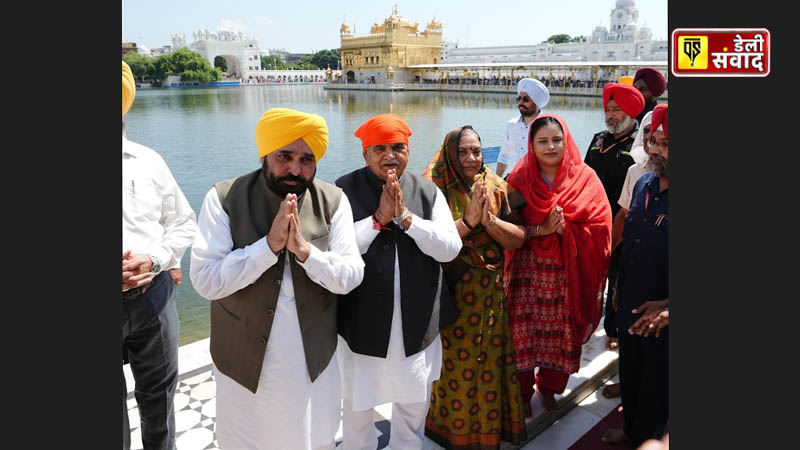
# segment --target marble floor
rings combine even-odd
[[[566,449],[599,421],[619,403],[619,399],[608,400],[602,397],[599,390],[605,384],[613,382],[607,379],[616,371],[617,353],[604,350],[605,335],[601,327],[583,347],[581,370],[572,376],[563,395],[557,396],[560,410],[570,410],[551,422],[543,411],[540,399],[535,395],[532,401],[534,417],[527,420],[530,437],[533,429],[541,431],[531,440],[520,447],[505,443],[502,450],[517,449],[529,450],[542,449],[553,450]],[[214,433],[215,405],[215,386],[208,351],[208,338],[182,347],[179,351],[179,365],[181,369],[175,399],[176,429],[176,445],[178,450],[207,450],[219,448]],[[131,428],[132,450],[142,449],[138,410],[132,391],[134,384],[129,368],[125,365],[124,370],[129,390],[128,399],[128,411]],[[391,404],[376,406],[374,417],[379,439],[379,449],[387,448],[391,416]],[[426,438],[423,450],[441,449],[441,447]],[[341,447],[342,432],[341,423],[336,438],[337,448]]]

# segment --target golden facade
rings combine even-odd
[[[442,42],[442,24],[434,18],[426,27],[424,31],[420,32],[418,22],[412,24],[398,14],[396,6],[392,15],[381,24],[374,23],[367,36],[356,36],[347,23],[343,23],[340,30],[341,40],[340,52],[343,72],[350,80],[363,79],[372,74],[380,74],[379,78],[405,80],[408,76],[406,70],[408,66],[419,64],[441,64]],[[362,74],[358,78],[355,74]]]

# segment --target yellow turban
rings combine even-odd
[[[633,83],[634,77],[630,76],[623,76],[621,77],[620,77],[618,82],[621,84],[632,85],[633,85]]]
[[[122,60],[122,117],[126,114],[132,105],[135,97],[135,82],[130,67]]]
[[[326,151],[328,143],[328,128],[324,119],[318,115],[305,113],[285,108],[271,108],[261,117],[257,124],[255,132],[259,155],[263,157],[301,138],[305,141],[315,156],[316,161],[320,160]]]

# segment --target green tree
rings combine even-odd
[[[130,67],[135,79],[142,80],[149,78],[154,69],[153,60],[150,58],[140,55],[135,52],[128,52],[123,57],[123,59]]]
[[[557,44],[570,42],[570,36],[567,34],[558,34],[550,36],[546,41],[542,42],[544,43],[552,43]]]
[[[217,56],[214,60],[214,67],[216,68],[220,68],[223,72],[227,72],[228,68],[227,69],[227,64],[225,58],[221,56]]]
[[[163,82],[167,77],[175,72],[175,66],[172,59],[170,54],[166,54],[158,57],[153,60],[153,68],[149,75],[151,79],[161,81]]]
[[[218,80],[222,78],[222,69],[213,67],[209,63],[203,56],[186,48],[183,48],[171,53],[163,55],[149,61],[150,65],[148,66],[147,77],[153,80],[164,81],[169,75],[179,75],[182,81],[197,81],[203,84]]]
[[[310,59],[312,64],[321,69],[325,69],[329,67],[335,69],[339,66],[340,58],[339,49],[332,49],[328,50],[322,50],[312,55]]]
[[[313,55],[308,55],[301,57],[299,61],[295,64],[296,68],[301,69],[318,69],[319,67],[312,62]]]
[[[274,70],[283,69],[287,67],[280,58],[279,56],[273,55],[271,56],[262,56],[261,61],[262,68],[270,70]]]
[[[569,42],[575,43],[586,42],[587,40],[585,36],[576,36],[572,38],[571,38]]]

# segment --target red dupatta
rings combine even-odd
[[[534,138],[530,135],[528,152],[509,175],[507,182],[525,198],[526,204],[521,212],[525,225],[536,225],[544,223],[551,210],[557,205],[562,206],[565,219],[565,231],[560,237],[557,232],[539,239],[551,239],[553,244],[560,247],[565,267],[567,284],[567,296],[576,337],[583,343],[587,341],[599,323],[603,307],[603,295],[610,257],[612,215],[610,206],[602,184],[593,169],[583,163],[578,149],[563,119],[554,114],[545,114],[538,117],[531,125],[545,117],[552,117],[558,121],[563,131],[565,146],[564,156],[551,187],[545,183],[533,147]],[[506,263],[512,261],[515,251],[506,251]],[[506,280],[513,274],[506,273]]]

